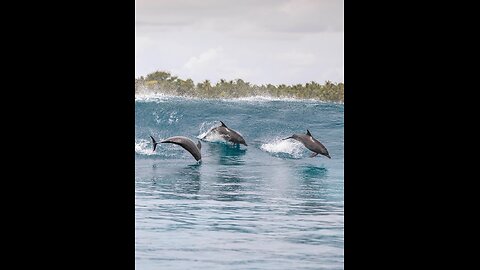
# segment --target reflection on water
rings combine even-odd
[[[223,143],[211,143],[209,150],[210,155],[215,156],[218,160],[219,165],[245,165],[244,155],[246,154],[246,149],[242,149],[239,145],[234,145]]]
[[[318,215],[324,213],[330,213],[335,206],[328,202],[328,185],[323,182],[327,177],[328,170],[323,167],[310,164],[299,166],[296,171],[297,178],[298,180],[291,196],[295,198],[301,198],[301,200],[297,200],[291,204],[288,214],[301,215]]]
[[[237,201],[241,200],[244,196],[241,191],[242,191],[242,183],[245,181],[241,177],[241,172],[234,170],[219,169],[217,172],[217,181],[216,186],[218,187],[218,191],[216,199],[222,201]]]
[[[178,193],[197,194],[200,190],[201,186],[200,182],[201,174],[199,170],[200,166],[198,165],[190,165],[179,171],[179,173],[175,176],[176,180],[175,189]]]
[[[196,164],[194,165],[171,167],[164,166],[159,168],[158,163],[156,166],[152,166],[151,187],[159,192],[164,196],[173,199],[176,195],[174,194],[198,194],[201,189],[201,173],[200,171],[201,165]],[[144,183],[145,185],[149,185],[148,183]]]
[[[319,179],[323,179],[326,177],[327,173],[327,169],[323,167],[320,167],[309,164],[310,165],[304,165],[299,167],[298,169],[299,175],[302,179],[306,180]]]

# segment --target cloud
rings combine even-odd
[[[207,79],[214,81],[224,78],[228,80],[239,78],[258,84],[268,83],[279,84],[303,83],[314,80],[320,82],[326,80],[343,81],[343,0],[337,0],[217,0],[179,0],[175,1],[155,0],[137,0],[136,19],[136,76],[141,76],[156,70],[167,70],[183,78],[191,78],[196,82]]]
[[[197,82],[207,79],[213,82],[223,79],[231,80],[239,78],[244,78],[250,74],[249,68],[243,68],[241,61],[240,63],[236,57],[233,57],[221,47],[214,48],[211,48],[201,53],[197,56],[190,57],[186,63],[180,69],[174,69],[175,74],[181,74],[181,75],[192,79]]]
[[[212,65],[214,61],[217,61],[221,59],[219,59],[220,53],[224,50],[220,47],[216,48],[210,49],[207,51],[202,53],[198,56],[194,56],[189,59],[185,64],[184,67],[189,70],[207,67],[208,65]]]
[[[206,30],[221,31],[226,28],[234,32],[238,30],[238,26],[246,25],[262,31],[277,32],[308,32],[343,31],[343,1],[339,0],[267,0],[259,1],[245,0],[241,1],[235,0],[182,0],[178,1],[152,0],[137,0],[137,26],[143,27],[155,25],[166,28],[163,31],[174,31],[182,27],[197,27]]]

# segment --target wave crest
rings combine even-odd
[[[253,103],[276,102],[305,102],[319,104],[338,104],[342,105],[345,103],[341,102],[327,101],[312,99],[304,99],[289,97],[275,97],[263,95],[252,96],[232,98],[207,98],[187,96],[182,96],[169,94],[165,94],[160,92],[144,92],[135,94],[135,102],[151,102],[160,103],[168,101],[173,99],[192,100],[207,100],[227,102],[240,102]]]

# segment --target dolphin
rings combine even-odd
[[[214,132],[218,134],[224,139],[229,142],[231,142],[235,144],[242,144],[246,146],[248,146],[243,137],[237,132],[229,128],[221,121],[220,120],[221,125],[210,130],[202,139],[205,139],[210,133]]]
[[[300,142],[307,148],[313,152],[310,157],[314,157],[318,155],[319,154],[323,155],[329,158],[331,158],[328,152],[328,151],[324,145],[314,138],[312,136],[308,129],[306,134],[295,134],[290,137],[284,139],[282,140],[290,139],[294,139]]]
[[[196,161],[200,161],[201,159],[201,144],[199,140],[197,145],[195,145],[193,141],[186,137],[180,136],[173,136],[162,141],[159,143],[169,143],[176,144],[180,146],[189,152],[196,160]],[[152,136],[149,137],[152,139],[153,147],[153,151],[155,151],[157,144],[158,144]]]

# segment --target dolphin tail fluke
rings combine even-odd
[[[153,151],[157,150],[156,149],[157,144],[158,144],[152,136],[149,137],[152,139],[153,147]]]

